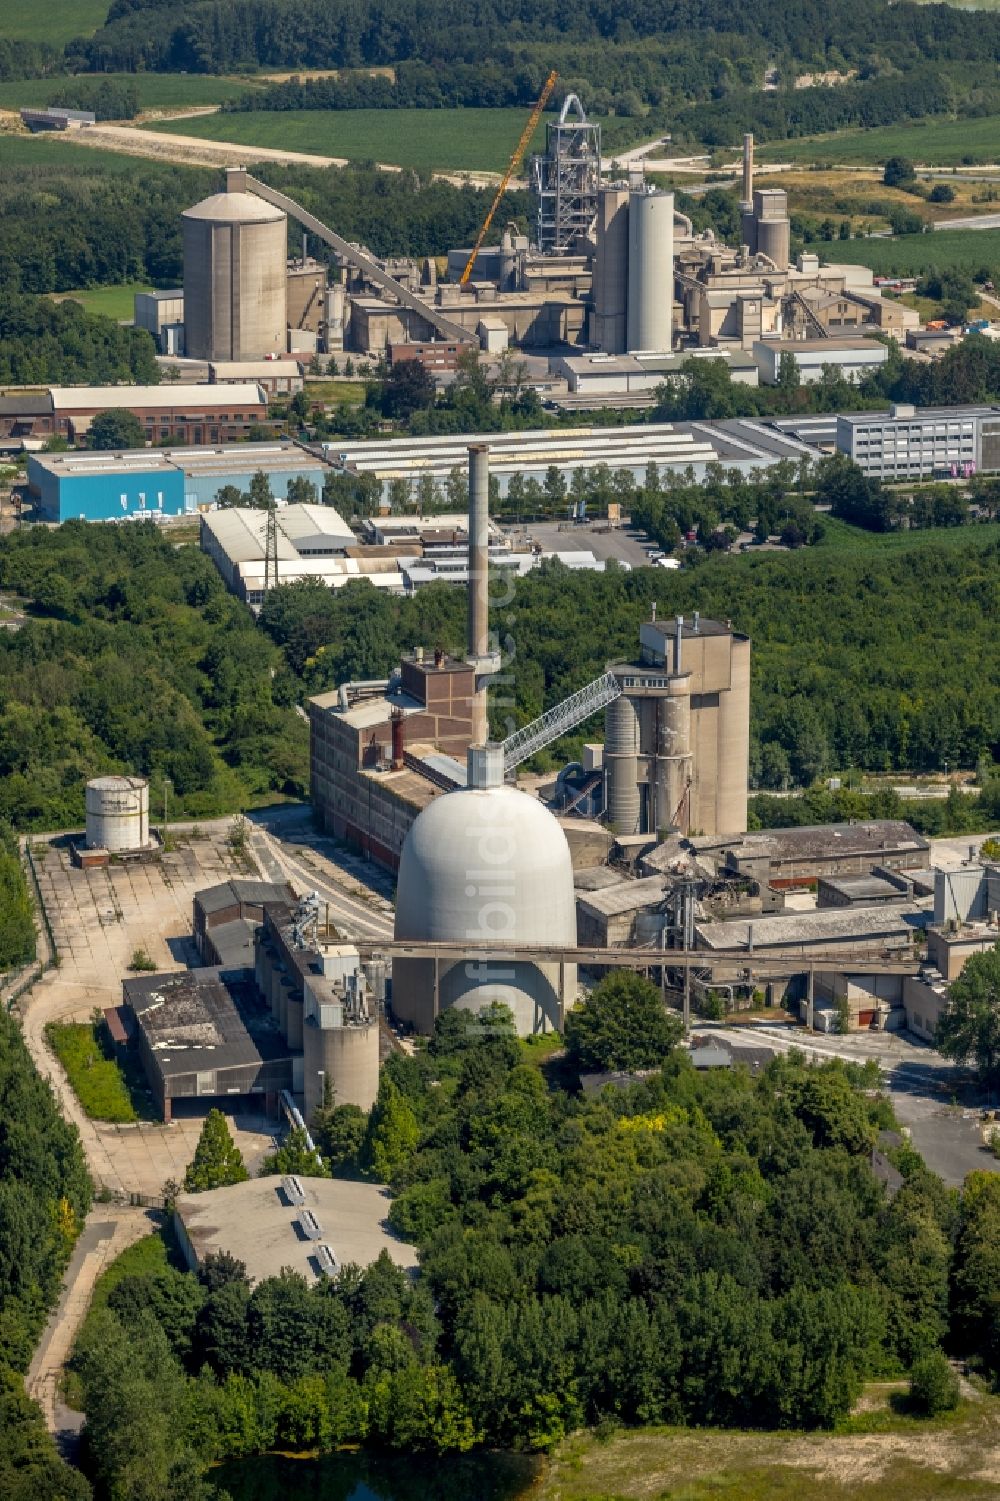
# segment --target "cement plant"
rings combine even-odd
[[[128,335],[154,341],[160,382],[22,383],[0,397],[0,451],[12,474],[0,511],[0,941],[9,945],[0,1044],[0,1291],[11,1362],[8,1404],[57,1478],[30,1493],[86,1501],[293,1494],[405,1497],[597,1495],[582,1487],[641,1433],[669,1455],[631,1468],[621,1495],[678,1495],[689,1439],[697,1494],[763,1495],[694,1448],[773,1430],[810,1497],[928,1445],[945,1495],[970,1431],[982,1496],[995,1494],[1000,1133],[1000,723],[995,716],[1000,404],[989,397],[990,321],[943,330],[869,267],[820,257],[742,124],[728,244],[636,149],[611,159],[581,87],[544,115],[558,76],[551,71],[473,241],[436,256],[379,256],[312,212],[321,200],[248,154],[178,214],[184,283],[136,291]],[[86,133],[98,118],[57,104],[22,111],[32,132]],[[522,168],[532,214],[504,218]],[[909,359],[909,400],[881,396]],[[965,349],[953,406],[938,388]]]

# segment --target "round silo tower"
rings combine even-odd
[[[672,346],[674,194],[642,189],[631,193],[629,202],[628,313],[628,350],[633,351],[667,352]]]
[[[285,353],[287,338],[286,264],[287,258],[287,215],[249,192],[234,190],[210,196],[182,214],[183,237],[185,346],[188,356],[211,361],[251,360]]]
[[[454,1006],[474,1012],[496,1001],[510,1007],[520,1036],[562,1028],[564,1012],[575,1002],[576,965],[516,959],[476,958],[475,940],[496,945],[548,945],[558,948],[576,946],[576,922],[572,864],[566,837],[556,818],[536,798],[502,783],[503,752],[497,746],[470,751],[471,786],[439,795],[420,814],[411,827],[400,856],[394,938],[418,942],[453,942],[469,944],[469,958],[396,958],[393,965],[392,1006],[395,1015],[421,1032],[431,1032],[436,1014]]]
[[[149,846],[149,803],[148,784],[144,778],[125,775],[109,775],[91,779],[86,786],[86,844],[88,848],[105,850],[111,853],[140,850]]]

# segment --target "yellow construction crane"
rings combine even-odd
[[[548,76],[499,185],[460,279],[460,285],[464,287],[470,278],[478,253],[489,230],[497,209],[513,175],[519,166],[557,81],[558,75],[554,69]]]

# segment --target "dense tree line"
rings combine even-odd
[[[169,776],[180,808],[194,816],[229,811],[271,788],[302,792],[306,777],[305,727],[289,706],[290,681],[281,671],[281,657],[256,629],[249,613],[228,594],[209,559],[192,546],[177,548],[151,524],[104,528],[71,521],[55,531],[22,531],[0,541],[0,584],[31,602],[25,627],[0,639],[0,816],[19,829],[71,827],[82,824],[85,780],[101,772],[131,770],[151,777],[156,785]]]
[[[870,1072],[838,1063],[817,1068],[781,1058],[754,1081],[745,1071],[699,1074],[674,1049],[677,1027],[646,1043],[647,1082],[589,1098],[576,1092],[572,1071],[546,1082],[503,1008],[493,1008],[478,1027],[456,1012],[442,1017],[426,1050],[389,1060],[355,1168],[386,1175],[396,1190],[390,1221],[421,1250],[421,1278],[413,1285],[383,1257],[364,1272],[348,1266],[313,1288],[288,1272],[249,1288],[239,1263],[209,1259],[198,1277],[170,1270],[120,1280],[102,1313],[90,1319],[75,1361],[85,1392],[87,1454],[103,1495],[131,1497],[140,1470],[148,1501],[178,1493],[178,1474],[198,1497],[197,1466],[272,1448],[326,1451],[353,1439],[407,1451],[461,1451],[474,1445],[545,1450],[578,1426],[602,1421],[792,1428],[829,1426],[845,1414],[867,1377],[905,1370],[945,1339],[956,1202],[907,1147],[897,1153],[905,1184],[891,1200],[870,1170],[870,1148],[893,1114]],[[149,1426],[142,1448],[130,1441],[139,1423]],[[640,992],[646,981],[615,981]]]
[[[60,1461],[35,1404],[25,1397],[22,1380],[48,1311],[59,1294],[61,1278],[91,1202],[91,1187],[76,1129],[63,1119],[50,1086],[38,1076],[14,1019],[0,1008],[0,1495],[26,1501],[84,1501],[90,1489]]]
[[[0,291],[0,383],[19,384],[94,385],[123,383],[158,384],[160,375],[153,338],[146,330],[121,326],[118,322],[101,314],[89,312],[72,299],[57,303],[47,297]]]
[[[457,18],[443,0],[383,0],[373,12],[345,0],[308,0],[291,10],[279,0],[186,0],[113,0],[104,28],[68,49],[70,60],[95,70],[170,69],[223,72],[255,64],[275,67],[348,68],[413,60],[472,62],[516,41],[539,44],[554,40],[611,44],[640,38],[698,34],[737,34],[750,40],[758,57],[772,56],[821,66],[866,64],[876,57],[895,68],[912,67],[924,58],[991,63],[997,56],[1000,27],[992,15],[971,16],[940,6],[865,4],[860,0],[839,0],[833,8],[807,0],[792,14],[777,0],[735,14],[718,0],[657,0],[652,5],[633,0],[612,7],[597,0],[568,14],[552,0],[516,0],[511,4],[485,3],[473,18]]]
[[[35,956],[36,943],[32,905],[28,895],[16,837],[9,826],[0,825],[0,973],[28,964]]]
[[[140,100],[138,90],[134,85],[116,80],[94,81],[74,78],[65,80],[49,94],[48,105],[74,109],[94,113],[98,121],[132,119],[140,112]]]

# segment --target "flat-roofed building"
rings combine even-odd
[[[255,383],[270,397],[296,394],[304,389],[303,369],[300,362],[292,358],[245,361],[217,361],[208,363],[209,384],[228,385]]]
[[[453,474],[466,475],[469,446],[486,445],[490,451],[490,476],[503,497],[515,475],[543,483],[551,467],[568,479],[575,469],[607,465],[612,471],[625,470],[641,485],[652,463],[661,475],[693,473],[698,480],[704,478],[712,465],[720,464],[748,475],[768,470],[784,460],[815,459],[815,451],[791,435],[782,434],[758,422],[728,422],[654,423],[616,427],[581,427],[354,442],[340,439],[324,444],[324,456],[334,468],[350,477],[372,476],[380,482],[383,502],[388,502],[400,483],[412,497],[418,484],[429,477],[442,493]]]
[[[301,1089],[301,1052],[292,1049],[252,980],[235,978],[215,967],[130,977],[123,982],[123,1005],[134,1015],[136,1043],[154,1098],[165,1122],[171,1120],[174,1099],[196,1099],[211,1104],[214,1100],[235,1096],[255,1096],[261,1109],[273,1112],[282,1089]]]
[[[153,335],[161,354],[184,356],[183,334],[184,304],[183,288],[135,292],[133,320],[135,327],[145,329]]]
[[[227,1253],[245,1264],[251,1284],[279,1275],[288,1267],[313,1282],[350,1264],[366,1268],[384,1252],[397,1267],[416,1274],[417,1248],[399,1239],[388,1223],[391,1196],[388,1189],[377,1184],[334,1179],[270,1176],[203,1192],[177,1195],[173,1220],[177,1238],[191,1271],[197,1270],[207,1256]]]
[[[102,520],[145,519],[194,512],[215,505],[218,492],[225,485],[247,492],[255,475],[264,472],[274,496],[281,501],[294,478],[309,478],[319,495],[326,470],[320,460],[286,439],[273,442],[213,447],[126,450],[119,452],[92,450],[32,454],[28,461],[27,489],[38,505],[40,518],[51,522],[72,519]],[[313,529],[321,533],[335,522],[338,537],[355,539],[331,508],[309,507],[323,518]],[[251,513],[263,527],[264,512]]]
[[[935,408],[896,403],[886,412],[840,414],[837,420],[837,449],[857,463],[865,475],[889,481],[936,477],[967,477],[975,472],[1000,470],[1000,406],[963,406]]]
[[[887,346],[873,339],[861,338],[832,338],[778,339],[762,339],[753,343],[752,353],[759,369],[761,383],[774,386],[778,383],[782,358],[787,355],[793,360],[800,380],[804,385],[820,381],[825,367],[831,367],[848,379],[857,379],[885,365],[889,352]]]
[[[323,827],[392,871],[397,869],[404,838],[420,810],[441,791],[465,783],[465,753],[473,738],[474,667],[438,652],[425,659],[422,650],[404,659],[392,679],[374,683],[344,684],[335,692],[319,695],[309,700],[311,799]]]
[[[728,370],[733,383],[757,386],[759,382],[758,366],[752,356],[738,348],[697,349],[679,353],[623,354],[585,353],[553,357],[550,362],[551,372],[566,379],[571,394],[587,396],[618,395],[654,392],[663,382],[678,383],[685,379],[685,367],[690,359],[708,359],[721,362]]]
[[[896,870],[924,870],[930,865],[930,843],[909,824],[901,820],[870,820],[863,822],[806,826],[748,832],[735,838],[694,836],[689,842],[697,858],[713,865],[722,874],[746,877],[779,887],[806,883],[822,876],[867,876],[875,865]]]
[[[639,913],[653,911],[663,904],[667,883],[663,877],[649,877],[641,880],[620,880],[595,890],[576,892],[578,940],[581,947],[620,947],[629,945],[633,940],[636,918]]]

